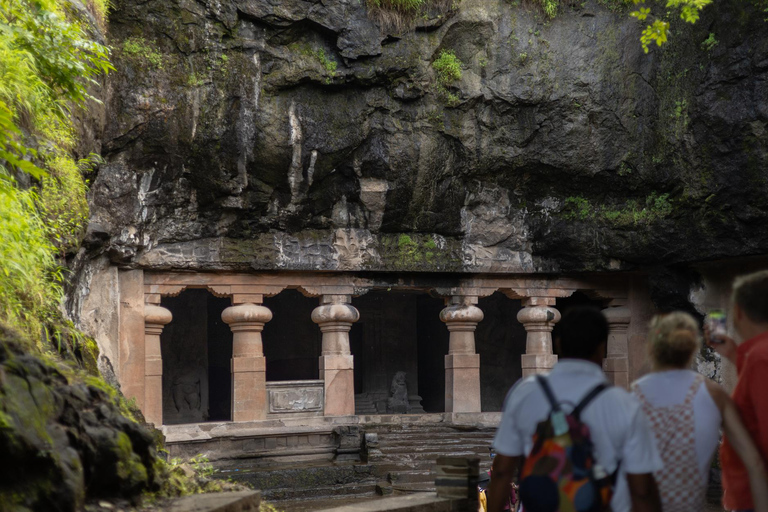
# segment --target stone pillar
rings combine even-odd
[[[482,310],[469,301],[459,297],[453,297],[447,307],[441,311],[440,318],[446,325],[450,333],[449,338],[449,353],[445,357],[445,412],[481,412],[480,384],[480,357],[475,350],[475,330],[478,324],[484,317]]]
[[[222,320],[229,325],[233,333],[233,355],[231,363],[232,379],[232,421],[252,421],[265,419],[267,410],[266,377],[266,364],[263,352],[262,335],[263,325],[272,319],[272,312],[264,306],[251,303],[243,303],[226,308],[222,313]]]
[[[145,357],[144,386],[144,398],[143,413],[147,422],[159,427],[163,424],[163,385],[162,381],[163,369],[160,336],[165,325],[172,321],[172,313],[167,309],[153,304],[144,304],[144,329],[145,333],[144,350]]]
[[[313,322],[318,324],[322,333],[322,349],[319,361],[320,376],[324,382],[324,415],[329,416],[355,415],[354,386],[354,364],[350,349],[349,332],[353,323],[359,320],[360,315],[357,309],[350,304],[352,297],[345,295],[324,295],[321,299],[321,305],[313,310],[311,317]]]
[[[553,354],[551,333],[555,324],[560,320],[561,316],[559,311],[552,307],[555,302],[554,298],[529,297],[523,300],[524,308],[518,312],[517,318],[524,326],[527,332],[526,353],[521,356],[523,378],[536,374],[548,372],[557,362],[557,356]]]
[[[616,386],[628,388],[628,331],[631,315],[629,308],[622,306],[605,308],[603,312],[609,324],[609,332],[606,358],[603,364],[603,368],[609,381]]]

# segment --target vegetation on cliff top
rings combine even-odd
[[[95,100],[90,93],[92,87],[98,86],[97,78],[111,70],[108,49],[90,38],[87,27],[71,5],[53,0],[0,0],[0,152],[0,256],[0,320],[21,332],[25,338],[39,342],[43,330],[53,333],[62,331],[59,309],[62,293],[63,271],[57,259],[78,247],[87,219],[86,188],[80,169],[91,161],[76,161],[71,152],[77,139],[70,115],[73,109],[83,108]],[[95,15],[105,15],[105,2],[100,0],[91,4]]]

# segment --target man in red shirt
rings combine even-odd
[[[737,364],[738,380],[732,396],[740,412],[744,423],[761,453],[764,461],[768,459],[768,271],[762,271],[735,279],[733,287],[733,325],[742,342],[738,343],[728,337],[719,337],[709,344],[722,356]],[[724,492],[723,505],[727,510],[746,511],[754,509],[747,471],[726,438],[720,452]]]

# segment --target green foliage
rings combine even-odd
[[[319,62],[329,75],[326,79],[326,83],[330,83],[333,78],[335,77],[337,68],[337,62],[333,60],[326,56],[325,52],[322,48],[317,50],[313,54]]]
[[[205,82],[204,78],[200,77],[198,77],[194,72],[189,75],[187,82],[187,85],[191,86],[189,87],[194,87],[199,86],[204,84]]]
[[[137,37],[130,37],[123,42],[122,49],[124,53],[132,59],[145,61],[153,68],[158,70],[163,69],[164,63],[163,55],[159,52],[150,46],[144,38],[136,36]]]
[[[61,322],[58,308],[62,295],[62,270],[57,264],[57,256],[77,246],[87,217],[84,183],[78,165],[69,154],[75,139],[70,117],[71,108],[80,108],[95,100],[89,92],[99,76],[113,69],[108,60],[108,49],[91,40],[84,25],[59,0],[0,0],[0,140],[0,262],[0,319],[30,339],[39,339],[44,327],[51,333]],[[18,187],[20,177],[27,175],[22,182],[31,182],[32,186]],[[95,7],[107,9],[102,1]]]
[[[709,52],[713,50],[719,43],[716,38],[714,33],[710,32],[707,38],[700,45],[702,50]]]
[[[389,10],[402,13],[414,13],[419,11],[427,4],[427,0],[367,0],[368,6],[376,8]]]
[[[658,16],[654,16],[650,7],[644,7],[646,0],[632,0],[637,4],[641,4],[637,9],[629,14],[643,22],[650,21],[641,34],[641,44],[645,53],[648,53],[650,45],[654,43],[658,46],[663,45],[668,39],[670,23],[665,21]],[[699,20],[701,10],[712,2],[712,0],[667,0],[665,4],[665,12],[674,12],[679,11],[680,18],[686,22],[690,23],[694,23]]]
[[[569,220],[594,221],[599,221],[619,227],[647,224],[668,217],[672,212],[673,207],[668,194],[659,194],[652,192],[643,202],[636,200],[629,200],[620,208],[613,208],[606,205],[594,205],[587,199],[581,196],[569,197],[565,199],[563,213],[564,218]]]
[[[366,3],[369,15],[387,30],[391,30],[395,32],[400,32],[411,27],[419,19],[427,20],[434,15],[440,17],[450,10],[457,8],[460,0],[360,0]]]
[[[436,91],[439,98],[450,106],[456,106],[460,101],[459,97],[455,94],[448,90],[448,86],[462,78],[462,70],[461,72],[462,63],[452,50],[441,50],[439,57],[431,64],[436,73]]]
[[[162,458],[156,459],[154,468],[161,482],[161,486],[158,492],[145,496],[150,503],[160,498],[171,497],[176,497],[209,492],[221,492],[233,486],[222,480],[209,478],[216,472],[209,463],[208,458],[202,455],[198,455],[187,461],[177,458],[172,458],[167,461]],[[165,450],[161,450],[166,454]]]
[[[7,323],[30,337],[39,335],[43,326],[54,319],[55,308],[61,296],[61,270],[57,267],[55,257],[56,249],[47,236],[48,231],[37,209],[37,193],[33,190],[23,191],[12,188],[0,193],[0,259],[3,263],[0,269],[0,317]]]
[[[555,17],[558,11],[559,5],[559,0],[538,0],[539,3],[544,13],[547,18],[551,19]]]
[[[437,74],[437,81],[444,86],[461,79],[462,75],[461,67],[462,63],[456,56],[454,52],[449,50],[441,50],[441,51],[438,57],[432,64]]]
[[[208,457],[201,454],[199,454],[189,460],[197,475],[198,475],[204,478],[208,478],[214,474],[215,470],[209,461]]]

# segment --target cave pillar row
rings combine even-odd
[[[480,355],[476,353],[475,342],[475,332],[477,325],[484,317],[482,310],[476,306],[478,301],[477,297],[454,296],[447,300],[447,307],[440,312],[440,318],[446,325],[449,331],[449,352],[445,357],[445,412],[481,412],[480,379]]]
[[[325,294],[320,298],[321,305],[313,310],[311,317],[312,321],[319,325],[322,335],[322,346],[319,361],[319,373],[324,382],[324,416],[343,416],[355,414],[354,386],[354,363],[350,348],[349,332],[353,323],[360,319],[359,311],[351,305],[351,295],[345,295]]]
[[[239,300],[245,301],[226,308],[222,313],[222,320],[229,325],[233,335],[233,348],[231,364],[232,380],[232,421],[253,421],[265,419],[267,414],[266,361],[263,351],[262,332],[264,325],[272,319],[272,312],[261,304],[262,295],[235,296],[233,303]]]
[[[144,367],[144,394],[143,411],[146,421],[160,427],[163,423],[163,368],[160,337],[165,325],[171,322],[173,316],[169,310],[158,305],[149,303],[144,305],[144,328],[145,332],[144,347],[145,362]]]
[[[613,385],[628,388],[628,331],[631,318],[631,313],[630,309],[618,301],[612,301],[609,307],[603,310],[609,326],[609,331],[606,357],[603,363],[603,369],[608,379]]]
[[[548,372],[557,362],[557,355],[553,354],[552,341],[552,330],[561,317],[560,312],[554,308],[555,297],[528,297],[523,299],[522,303],[524,307],[517,313],[517,318],[523,325],[527,332],[526,345],[526,353],[521,356],[522,376],[523,378],[536,374]]]

